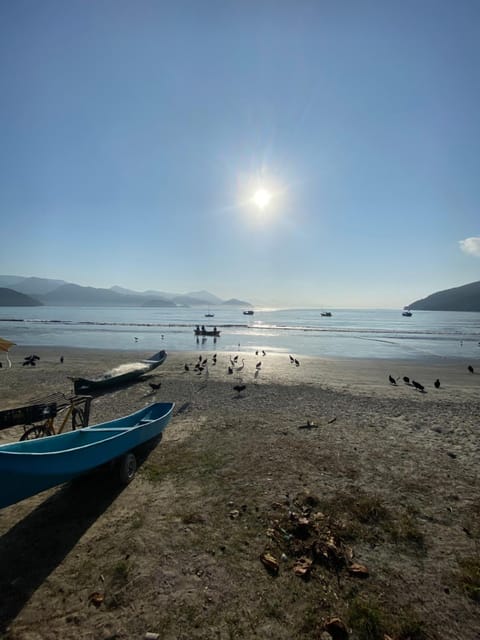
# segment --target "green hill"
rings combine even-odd
[[[411,310],[430,310],[453,311],[467,311],[480,312],[480,281],[434,293],[427,297],[416,301],[410,304],[405,307]]]

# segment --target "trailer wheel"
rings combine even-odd
[[[121,483],[125,485],[130,483],[134,477],[137,469],[137,463],[136,458],[134,454],[130,452],[122,457],[119,464],[119,478]]]

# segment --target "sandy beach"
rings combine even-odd
[[[0,630],[8,640],[75,637],[94,640],[144,638],[147,632],[164,639],[195,638],[365,638],[478,640],[480,625],[480,497],[478,473],[480,396],[480,362],[454,360],[410,361],[301,358],[298,367],[286,356],[239,353],[233,374],[229,374],[230,354],[219,353],[215,366],[208,352],[209,366],[199,375],[193,371],[200,352],[176,352],[152,376],[92,399],[90,424],[125,415],[153,401],[172,401],[177,404],[171,423],[128,487],[119,489],[103,476],[44,492],[0,511]],[[0,410],[17,407],[56,392],[73,393],[72,376],[93,376],[136,358],[131,352],[15,347],[10,354],[13,366],[0,368]],[[0,432],[1,443],[20,438],[21,426]],[[404,375],[425,385],[424,394],[403,382]],[[39,354],[38,366],[21,366],[25,355]],[[162,383],[155,395],[147,382]],[[247,385],[240,395],[232,387],[239,383]],[[479,373],[468,373],[470,363]]]

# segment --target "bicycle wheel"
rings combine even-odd
[[[22,436],[21,435],[20,441],[30,440],[45,437],[51,435],[49,428],[45,425],[34,425],[26,430]]]
[[[78,428],[82,428],[86,426],[85,421],[85,414],[83,409],[75,407],[72,412],[72,430],[74,430]]]

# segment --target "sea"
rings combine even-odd
[[[339,358],[435,359],[444,358],[472,359],[480,357],[480,313],[472,312],[414,311],[411,317],[404,317],[401,310],[383,309],[329,309],[330,317],[322,316],[323,309],[255,309],[254,315],[246,315],[237,307],[143,308],[62,307],[44,306],[40,307],[7,307],[0,309],[0,336],[22,346],[72,347],[154,352],[162,349],[173,351],[224,351],[228,352],[265,350],[272,353]],[[194,330],[197,325],[211,329],[215,326],[221,332],[219,337],[195,337]],[[207,317],[208,312],[215,316]]]

